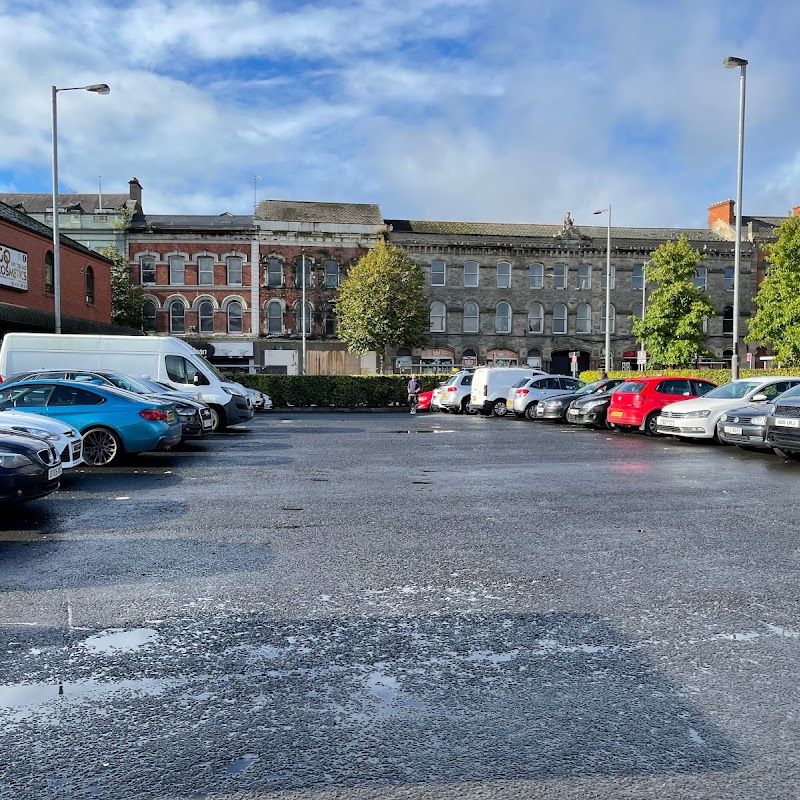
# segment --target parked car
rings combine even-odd
[[[560,394],[540,400],[536,405],[535,410],[536,420],[557,420],[567,422],[567,414],[573,402],[582,398],[608,394],[615,387],[622,383],[625,379],[613,378],[608,378],[589,383],[574,391]]]
[[[765,443],[766,420],[770,405],[766,404],[754,404],[730,410],[723,414],[717,424],[717,437],[719,441],[725,444],[735,445],[746,450],[771,450]]]
[[[11,385],[3,384],[0,390],[0,408],[15,408],[58,419],[78,430],[83,435],[83,455],[85,463],[91,466],[107,466],[123,454],[162,449],[178,444],[182,437],[182,427],[173,403],[136,395],[121,389],[82,382],[37,380],[19,382]]]
[[[11,409],[0,408],[0,430],[33,435],[44,439],[54,446],[59,454],[63,469],[71,469],[83,463],[83,440],[79,432],[59,420]]]
[[[454,374],[450,378],[441,388],[440,410],[458,414],[463,413],[476,413],[469,408],[473,371],[469,371],[460,371]]]
[[[504,416],[507,412],[507,398],[509,390],[513,385],[524,379],[528,379],[537,374],[546,374],[539,370],[528,367],[524,368],[516,367],[479,367],[474,372],[471,386],[469,407],[473,412],[477,412],[487,415]]]
[[[416,409],[418,411],[431,411],[431,402],[434,390],[430,390],[418,393]]]
[[[518,418],[524,417],[533,421],[536,417],[536,406],[540,401],[549,397],[582,388],[586,384],[582,380],[565,376],[543,374],[526,378],[519,381],[510,388],[507,397],[507,410],[514,413]]]
[[[773,449],[778,455],[795,460],[800,460],[800,386],[778,397],[767,413],[765,427],[765,444]]]
[[[639,429],[650,435],[657,435],[657,419],[664,406],[677,401],[702,396],[716,387],[715,383],[702,379],[689,378],[678,376],[643,376],[627,380],[614,389],[607,414],[610,426],[621,429]]]
[[[431,398],[429,406],[429,411],[441,411],[442,409],[441,404],[442,396],[444,389],[447,384],[447,380],[441,383],[431,391]]]
[[[250,399],[256,412],[261,412],[272,409],[273,405],[270,397],[259,390],[242,386],[244,392]]]
[[[717,437],[717,423],[724,413],[734,408],[751,403],[766,403],[796,385],[800,385],[800,377],[775,377],[767,379],[749,378],[738,379],[709,391],[700,398],[672,403],[658,415],[656,427],[658,433],[677,436],[678,438],[711,439]]]
[[[44,497],[59,489],[62,466],[58,453],[52,444],[41,438],[23,432],[0,432],[0,503],[22,502]]]

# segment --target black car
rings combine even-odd
[[[591,383],[574,392],[554,396],[538,403],[536,419],[553,419],[578,424],[593,426],[604,426],[606,422],[606,415],[613,390],[626,380],[622,378],[606,378]]]
[[[800,387],[796,387],[784,393],[777,398],[767,413],[764,442],[766,446],[771,448],[779,455],[794,460],[800,460]]]
[[[758,450],[770,450],[765,443],[766,419],[771,407],[762,403],[738,408],[725,412],[717,423],[716,430],[718,440],[722,443],[736,445],[743,449]]]
[[[43,497],[59,489],[62,466],[59,455],[49,442],[39,437],[22,433],[7,431],[0,431],[0,503],[22,502]]]

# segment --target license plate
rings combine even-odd
[[[609,415],[609,416],[617,418],[617,417],[621,417],[624,415],[624,411],[611,411]]]
[[[729,426],[725,425],[727,426],[723,426],[723,432],[727,434],[734,435],[742,435],[743,431],[741,427],[733,426]]]
[[[213,427],[213,423],[212,420],[203,419],[202,423],[202,427],[209,430]]]
[[[175,412],[169,411],[167,413],[167,420],[170,422],[174,422],[176,418]]]
[[[58,477],[62,474],[62,465],[60,464],[54,467],[53,467],[48,470],[48,480],[52,480]]]
[[[775,426],[799,428],[800,426],[800,418],[775,418]]]
[[[506,404],[507,408],[513,408],[513,401],[509,400],[507,400]]]
[[[667,418],[659,416],[656,421],[657,425],[662,426],[670,427],[671,425],[669,418]]]

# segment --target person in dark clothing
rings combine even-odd
[[[418,399],[418,395],[421,388],[421,385],[415,374],[412,374],[410,379],[407,384],[408,402],[411,407],[410,414],[416,414],[416,410]]]

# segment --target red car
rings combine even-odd
[[[614,390],[606,418],[612,427],[627,429],[639,428],[649,435],[656,435],[656,419],[661,409],[670,403],[702,396],[715,387],[715,383],[701,379],[673,376],[660,376],[634,378],[628,379]]]
[[[422,392],[418,393],[417,411],[430,411],[430,406],[433,394],[433,390]]]

